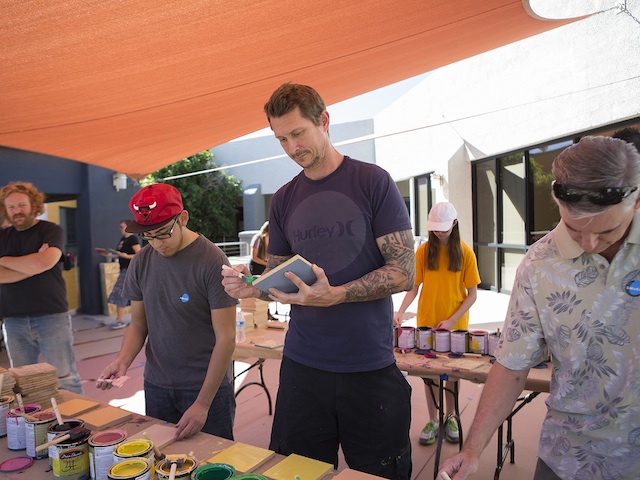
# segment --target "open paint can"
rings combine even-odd
[[[43,411],[32,414],[35,420],[33,421],[27,420],[25,424],[25,432],[26,452],[28,456],[37,459],[39,459],[48,457],[48,451],[47,449],[36,451],[36,447],[48,442],[48,429],[56,420],[56,416],[54,412],[50,410]]]
[[[7,435],[7,431],[6,416],[10,409],[11,403],[15,400],[15,396],[2,396],[0,399],[0,437],[3,437]]]
[[[211,464],[206,464],[199,467],[192,473],[191,478],[193,480],[227,480],[235,476],[236,472],[235,468],[231,465],[223,463],[215,463]]]
[[[234,477],[234,480],[268,480],[268,478],[260,474],[248,473],[249,474],[244,474],[238,475]]]
[[[48,442],[54,439],[57,435],[62,434],[71,430],[78,427],[84,427],[84,421],[77,419],[70,419],[65,421],[61,424],[56,423],[52,423],[48,428],[47,433],[47,440]],[[48,448],[49,463],[52,467],[52,459],[56,452],[53,445]]]
[[[469,341],[469,352],[484,355],[488,353],[488,332],[481,330],[475,330],[470,332]]]
[[[9,450],[21,450],[26,448],[26,431],[25,427],[26,421],[24,417],[8,412],[6,415],[7,439],[7,446]],[[31,415],[41,410],[41,406],[37,404],[24,404],[24,413]]]
[[[114,449],[126,439],[127,435],[125,430],[109,430],[97,433],[93,435],[89,438],[89,454],[91,478],[94,480],[107,480],[108,476],[107,474],[108,470],[114,463],[113,453]]]
[[[433,332],[434,334],[434,350],[437,352],[446,352],[450,351],[451,332],[446,329],[437,329]]]
[[[487,342],[488,345],[487,352],[490,356],[495,356],[495,352],[499,343],[500,337],[500,333],[498,332],[493,332],[489,334],[488,333]]]
[[[155,478],[155,459],[153,447],[153,443],[151,440],[139,438],[124,442],[120,444],[114,449],[113,454],[114,462],[119,462],[134,458],[143,458],[149,462],[151,471],[151,478]]]
[[[113,464],[108,470],[107,475],[108,480],[150,480],[152,475],[151,470],[151,465],[149,461],[143,458],[129,458]]]
[[[415,347],[415,327],[400,327],[398,337],[398,347],[405,349],[411,349]]]
[[[463,354],[467,352],[468,334],[467,330],[452,330],[450,338],[450,347],[451,353],[458,354]]]
[[[60,480],[84,480],[89,478],[90,474],[88,440],[91,434],[91,430],[85,429],[86,431],[81,437],[73,439],[66,440],[52,446],[54,454],[51,457],[53,473],[54,478]]]
[[[170,479],[171,463],[183,459],[182,464],[176,468],[175,479],[190,479],[192,474],[198,466],[198,462],[196,458],[191,455],[180,455],[168,454],[164,459],[157,463],[156,468],[156,476],[158,480]]]
[[[416,336],[417,340],[417,345],[418,349],[423,350],[431,350],[433,346],[433,341],[432,328],[424,326],[422,327],[418,327]]]

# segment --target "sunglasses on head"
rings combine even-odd
[[[614,187],[592,190],[581,189],[552,181],[552,190],[557,199],[570,203],[575,203],[586,197],[589,202],[596,205],[612,205],[619,204],[625,198],[638,189],[638,187]]]

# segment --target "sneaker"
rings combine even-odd
[[[129,324],[123,321],[117,321],[111,324],[110,325],[110,329],[114,329],[113,330],[125,328]]]
[[[459,443],[459,429],[457,423],[453,417],[449,417],[445,424],[445,439],[449,442],[454,444]]]
[[[437,435],[438,437],[439,424],[433,421],[429,421],[423,429],[420,435],[419,439],[419,443],[423,445],[431,445],[435,442]]]

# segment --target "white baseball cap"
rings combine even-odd
[[[457,217],[457,212],[454,206],[448,202],[440,202],[433,206],[429,213],[426,227],[428,231],[448,231],[452,226]]]

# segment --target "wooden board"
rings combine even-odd
[[[76,398],[60,404],[58,406],[59,413],[64,417],[71,418],[97,408],[101,405],[99,402],[81,398]]]
[[[333,465],[313,459],[295,454],[291,454],[286,458],[278,463],[262,474],[274,480],[291,480],[295,478],[299,478],[299,480],[318,480],[334,469]]]
[[[223,463],[231,465],[239,472],[246,473],[252,472],[274,456],[276,452],[269,450],[238,442],[221,452],[207,460],[208,463]]]
[[[174,442],[176,430],[175,425],[171,424],[154,424],[136,436],[143,439],[145,431],[156,447],[161,450],[168,445]]]
[[[132,419],[132,415],[130,412],[111,406],[107,406],[102,408],[88,412],[77,417],[85,422],[85,427],[94,430],[100,431],[112,426],[120,424]]]
[[[382,480],[382,477],[380,477],[362,472],[355,470],[350,469],[345,467],[339,474],[332,478],[332,480]]]

